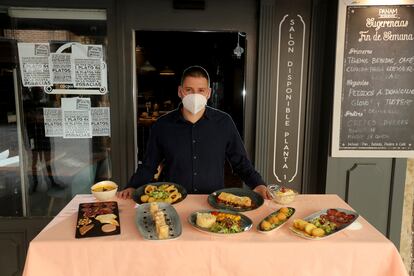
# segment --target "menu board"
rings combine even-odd
[[[384,5],[380,6],[352,5],[344,7],[342,18],[345,22],[339,22],[338,37],[342,36],[342,40],[338,38],[338,45],[336,66],[334,119],[332,143],[332,157],[409,157],[414,156],[414,5]]]

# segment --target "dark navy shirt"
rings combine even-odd
[[[179,184],[185,187],[189,193],[199,193],[208,194],[224,187],[224,164],[227,157],[233,169],[251,189],[264,183],[261,176],[254,168],[248,158],[240,136],[231,117],[226,113],[207,106],[203,117],[194,124],[185,120],[182,114],[181,107],[159,118],[152,126],[144,159],[143,164],[139,166],[126,187],[138,187],[151,182],[159,164],[164,163],[163,173],[165,180]]]

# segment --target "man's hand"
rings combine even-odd
[[[135,188],[127,188],[117,193],[117,197],[120,198],[125,199],[129,199],[131,198],[133,193],[135,190]]]
[[[257,192],[259,194],[265,199],[272,199],[268,193],[267,189],[265,185],[260,185],[256,187],[253,191]]]

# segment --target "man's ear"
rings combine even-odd
[[[208,92],[206,96],[207,100],[210,98],[211,94],[211,88],[208,88]]]
[[[183,98],[182,87],[180,86],[178,86],[178,96],[181,100]]]

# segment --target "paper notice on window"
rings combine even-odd
[[[71,54],[65,53],[51,53],[49,57],[49,61],[51,69],[51,82],[54,84],[58,83],[61,84],[69,84],[73,83],[72,76],[72,71]]]
[[[91,108],[91,103],[90,98],[85,98],[74,97],[70,98],[62,98],[61,101],[61,106],[62,110],[81,110],[79,111],[90,110]]]
[[[110,122],[110,108],[108,107],[97,107],[95,108],[91,108],[92,126],[92,135],[95,136],[110,136],[110,131],[111,127]]]
[[[72,54],[73,72],[74,88],[98,88],[107,91],[106,76],[106,66],[103,60],[103,49],[102,45],[91,45],[74,44],[72,47]]]
[[[63,132],[63,138],[92,138],[91,112],[90,103],[90,98],[62,98],[62,110]]]
[[[44,123],[45,129],[45,136],[48,137],[62,137],[63,135],[62,119],[62,115],[61,108],[43,108]]]
[[[49,66],[49,59],[50,47],[48,43],[18,43],[18,50],[20,66],[21,75],[23,86],[27,87],[42,86],[50,86],[51,82]]]

